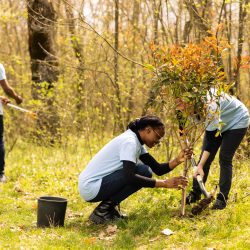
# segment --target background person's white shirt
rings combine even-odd
[[[6,75],[4,67],[1,63],[0,66],[0,80],[2,80],[6,79]],[[3,115],[3,108],[1,100],[0,103],[0,115]]]
[[[222,133],[228,130],[239,129],[248,127],[250,122],[248,109],[244,104],[234,97],[222,92],[219,98],[218,97],[217,88],[211,88],[207,95],[208,107],[209,111],[206,130],[209,131],[213,131],[219,128],[219,122],[222,122],[223,124],[221,131]],[[215,102],[218,98],[218,103]]]
[[[123,168],[123,160],[130,161],[136,163],[138,162],[140,155],[147,153],[147,151],[137,138],[136,134],[129,129],[120,135],[116,137],[104,146],[92,159],[88,164],[86,168],[82,171],[79,177],[79,191],[84,200],[89,201],[96,197],[100,189],[102,178],[114,172]]]

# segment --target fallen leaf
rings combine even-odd
[[[102,240],[103,239],[105,238],[105,232],[103,231],[101,231],[98,236],[98,238]]]
[[[173,234],[173,230],[172,232],[171,230],[167,228],[162,231],[160,232],[163,234],[168,236]]]
[[[16,186],[15,186],[14,190],[17,192],[21,193],[25,193],[24,192],[20,187]]]
[[[32,205],[32,209],[36,210],[38,207],[37,203],[35,203]]]
[[[91,244],[96,242],[97,238],[95,237],[91,237],[89,238],[85,238],[84,241],[85,244]]]
[[[107,234],[113,234],[117,232],[118,231],[117,226],[118,225],[108,225],[107,229],[106,230]]]
[[[105,231],[100,231],[99,236],[98,234],[98,239],[103,240],[111,241],[112,240],[116,237],[116,236],[115,232],[116,234],[118,230],[116,225],[108,225]]]
[[[113,234],[112,236],[108,236],[104,238],[104,240],[109,241],[110,241],[114,240],[115,236]]]
[[[73,212],[73,210],[69,209],[67,212],[67,218],[72,219],[79,217],[82,217],[83,215],[83,213],[81,212]]]
[[[14,188],[15,192],[21,193],[21,194],[25,195],[29,195],[29,193],[22,190],[19,186],[15,186]]]
[[[11,226],[10,229],[11,232],[18,232],[23,231],[23,226],[19,227],[21,226]]]
[[[157,236],[157,237],[150,239],[149,242],[153,242],[160,239],[160,236]]]
[[[5,228],[6,224],[4,223],[0,223],[0,228]]]
[[[26,229],[25,228],[25,227],[26,226],[22,225],[17,226],[22,230]]]

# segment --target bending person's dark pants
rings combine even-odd
[[[4,174],[5,158],[4,140],[3,136],[4,130],[3,117],[4,116],[0,115],[0,175]]]
[[[222,133],[221,136],[214,137],[213,148],[211,149],[209,157],[206,162],[203,168],[204,174],[203,181],[206,182],[210,168],[211,164],[213,161],[219,148],[220,148],[219,160],[220,168],[220,178],[219,182],[220,192],[217,197],[218,199],[223,200],[228,199],[228,195],[231,187],[232,177],[232,161],[235,153],[245,135],[247,131],[247,128],[243,128],[241,129],[229,130]],[[197,194],[201,194],[200,188],[198,183],[196,179],[193,179],[193,191]],[[203,154],[204,149],[207,148],[209,141],[205,135],[203,142],[202,151]]]
[[[128,184],[126,179],[125,178],[123,169],[121,169],[109,175],[104,177],[101,184],[100,190],[95,198],[90,201],[91,202],[96,202],[100,201],[111,200],[114,204],[118,204],[129,196],[136,192],[140,189],[142,188],[142,186],[130,184]],[[152,172],[150,168],[146,165],[142,164],[137,164],[136,167],[136,174],[151,178],[152,176]]]

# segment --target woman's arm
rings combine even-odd
[[[0,85],[3,89],[6,94],[10,97],[14,99],[15,99],[16,103],[18,104],[22,103],[23,100],[22,99],[14,90],[8,83],[9,82],[5,79],[1,80],[0,81]]]
[[[163,180],[157,180],[147,177],[139,175],[135,173],[135,163],[128,161],[123,161],[123,166],[124,174],[125,178],[129,184],[134,184],[139,185],[143,187],[151,187],[151,188],[155,187],[174,188],[180,188],[181,186],[185,186],[189,183],[188,182],[187,178],[182,176],[174,177],[169,179]]]
[[[203,178],[204,175],[203,168],[206,162],[210,155],[211,150],[214,148],[216,148],[221,141],[221,137],[219,136],[216,137],[217,130],[213,130],[215,131],[205,131],[205,136],[204,141],[205,139],[205,144],[203,150],[200,161],[199,162],[197,168],[194,173],[194,177],[195,177],[200,174]]]
[[[127,183],[132,184],[136,184],[145,187],[155,187],[156,180],[151,178],[140,175],[135,173],[136,165],[134,162],[128,161],[123,161],[123,169],[125,178],[127,182]]]
[[[159,176],[163,175],[171,171],[172,170],[169,165],[169,163],[160,163],[155,160],[155,158],[148,153],[147,153],[140,156],[140,160],[145,164],[149,166],[152,170],[153,172]]]
[[[170,161],[166,163],[160,163],[155,160],[153,156],[152,156],[148,153],[140,156],[140,160],[145,164],[151,167],[152,171],[156,174],[160,176],[167,173],[171,171],[181,163],[185,160],[185,157],[189,157],[190,158],[192,154],[192,149],[188,148],[188,149],[183,150],[179,153],[177,157]]]
[[[204,173],[203,168],[210,154],[211,153],[207,151],[203,151],[201,158],[195,171],[194,172],[194,176],[196,179],[197,175],[201,175],[202,178],[204,175]]]

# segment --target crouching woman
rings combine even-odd
[[[88,202],[101,202],[93,211],[89,218],[93,222],[97,224],[104,223],[119,218],[124,218],[116,208],[120,203],[134,193],[144,187],[157,188],[179,188],[187,186],[188,182],[186,178],[182,176],[175,177],[163,180],[152,179],[152,172],[159,176],[163,175],[171,171],[178,165],[184,161],[186,157],[190,158],[192,151],[191,149],[182,150],[176,158],[166,163],[158,163],[147,151],[143,144],[150,148],[160,143],[161,140],[165,133],[165,127],[161,120],[156,116],[152,115],[148,115],[135,120],[128,125],[128,130],[113,139],[102,148],[93,158],[79,176],[79,192],[83,199]]]

